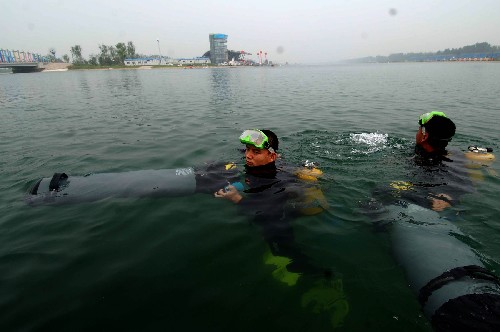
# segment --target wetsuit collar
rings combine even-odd
[[[275,162],[272,162],[265,165],[259,166],[255,166],[251,167],[246,165],[245,166],[246,173],[257,177],[268,178],[275,178],[277,173]]]
[[[436,150],[432,152],[427,152],[425,149],[418,145],[415,145],[415,155],[416,153],[415,159],[417,163],[418,164],[429,165],[433,165],[438,164],[443,161],[447,161],[450,162],[453,161],[446,157],[447,153],[449,153],[445,150]]]

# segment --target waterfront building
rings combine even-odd
[[[229,36],[225,34],[219,34],[212,33],[209,34],[210,48],[210,57],[211,63],[215,65],[228,62],[227,38]]]
[[[159,65],[160,63],[160,59],[158,58],[149,57],[145,58],[128,58],[124,59],[124,64],[127,66],[148,65]]]
[[[128,58],[123,61],[126,66],[135,66],[146,65],[150,66],[167,65],[171,66],[172,65],[188,65],[201,64],[206,65],[211,63],[209,58],[207,57],[182,58],[178,59],[168,58],[162,57],[162,61],[158,58],[148,57],[150,58]]]
[[[210,64],[211,62],[212,61],[208,58],[206,57],[195,57],[193,58],[183,58],[177,59],[177,62],[180,64],[188,64],[186,65],[195,64]]]

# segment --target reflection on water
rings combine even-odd
[[[225,68],[216,69],[210,70],[210,74],[212,93],[212,103],[216,105],[213,106],[217,107],[217,105],[222,104],[232,98],[232,84],[237,84],[232,78],[233,71],[230,71]]]

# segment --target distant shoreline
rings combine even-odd
[[[395,61],[379,62],[371,61],[373,62],[368,61],[362,62],[364,61],[348,61],[348,63],[353,63],[351,64],[360,63],[366,63],[364,64],[370,63],[374,64],[379,63],[381,64],[386,63],[500,63],[500,60],[468,60],[464,61]]]
[[[79,71],[89,70],[92,71],[119,70],[153,70],[164,69],[168,70],[177,69],[211,69],[238,68],[253,67],[258,68],[261,66],[183,66],[105,66],[75,66],[68,63],[57,63],[58,66],[47,66],[37,72],[56,72]],[[490,61],[405,61],[383,62],[354,62],[348,61],[335,63],[313,64],[300,64],[300,66],[323,66],[340,65],[352,65],[361,64],[365,65],[376,64],[417,64],[415,63],[426,64],[447,63],[476,64],[480,63],[483,64],[488,63],[495,64],[499,64],[500,60],[494,60]],[[13,72],[8,68],[0,68],[0,74],[10,74]],[[273,66],[277,68],[281,66]]]

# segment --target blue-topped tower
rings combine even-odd
[[[228,35],[224,34],[216,33],[209,34],[210,48],[210,59],[212,64],[220,64],[228,61],[228,57],[227,42]]]

